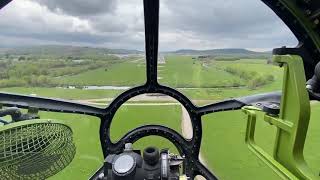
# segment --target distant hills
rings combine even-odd
[[[99,48],[91,47],[70,46],[60,45],[40,45],[38,46],[28,46],[22,47],[8,48],[4,48],[0,49],[0,54],[20,55],[21,56],[25,55],[26,56],[30,56],[51,57],[70,57],[68,56],[77,57],[99,57],[108,55],[113,54],[139,54],[144,53],[136,50],[118,49]]]
[[[114,54],[120,55],[135,54],[144,54],[143,51],[123,49],[113,49],[105,48],[85,47],[75,46],[57,45],[41,45],[37,46],[30,46],[10,48],[0,48],[0,55],[9,54],[9,55],[24,56],[52,57],[103,57],[107,55]],[[213,49],[205,50],[183,49],[175,51],[163,52],[159,52],[162,54],[192,55],[194,56],[199,55],[210,55],[218,57],[245,57],[249,58],[262,57],[270,57],[272,52],[257,52],[239,48],[228,48],[224,49]]]
[[[191,55],[209,55],[225,57],[268,57],[272,55],[272,53],[270,52],[261,52],[251,51],[246,49],[236,48],[227,48],[223,49],[216,49],[202,50],[184,49],[179,50],[171,52],[166,52],[172,54]]]

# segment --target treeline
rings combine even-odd
[[[4,51],[0,52],[0,57],[3,57],[7,59],[12,58],[17,59],[15,58],[30,59],[28,60],[37,59],[73,59],[71,60],[79,59],[83,59],[106,60],[118,58],[111,54],[115,54],[140,53],[136,51],[124,50],[116,50],[101,48],[81,47],[73,46],[45,45],[43,46],[34,46],[14,48],[10,48]]]
[[[36,87],[34,86],[41,87],[53,87],[57,85],[52,79],[51,77],[45,76],[43,75],[37,76],[31,75],[33,76],[28,76],[18,79],[19,78],[1,79],[0,82],[0,88],[15,87]]]
[[[217,57],[213,59],[216,61],[236,61],[240,60],[240,58],[234,57]]]
[[[229,73],[239,77],[247,81],[247,86],[251,89],[256,89],[256,88],[270,83],[274,81],[275,79],[273,75],[263,75],[256,73],[258,72],[250,71],[246,71],[238,68],[230,67],[226,67],[224,70]]]
[[[113,64],[118,62],[116,61],[95,61],[91,60],[81,61],[74,62],[76,61],[51,60],[45,60],[29,61],[6,61],[6,63],[2,62],[0,64],[0,88],[9,87],[33,86],[42,87],[49,87],[60,86],[55,80],[56,77],[79,74],[83,72],[100,68],[107,68]]]

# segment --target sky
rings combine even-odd
[[[144,33],[143,0],[137,0],[18,0],[14,1],[0,11],[0,47],[6,47],[51,44],[100,47],[144,50]],[[180,49],[205,49],[228,48],[243,48],[260,51],[264,51],[283,46],[295,46],[298,42],[292,33],[280,19],[264,4],[259,0],[160,0],[160,16],[159,47],[161,51],[170,51]]]

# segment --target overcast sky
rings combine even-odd
[[[12,0],[14,1],[0,11],[0,47],[7,46],[49,44],[68,44],[72,45],[106,47],[144,50],[144,25],[142,0]],[[160,19],[160,49],[163,51],[167,50],[186,49],[237,48],[244,48],[263,51],[282,46],[294,46],[298,43],[293,35],[280,19],[259,0],[161,0]]]

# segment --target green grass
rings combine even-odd
[[[159,75],[157,75],[163,79],[160,79],[160,83],[171,86],[176,87],[211,87],[232,86],[236,82],[243,82],[240,78],[232,75],[222,70],[216,68],[205,63],[203,63],[197,60],[193,60],[191,57],[185,56],[167,56],[166,59],[166,64],[159,65],[158,69]]]
[[[246,59],[235,61],[212,61],[202,62],[198,60],[194,60],[190,57],[184,56],[170,56],[166,58],[166,64],[159,65],[159,71],[160,83],[175,87],[201,87],[198,89],[181,89],[180,91],[191,99],[208,100],[218,100],[277,90],[280,89],[282,81],[282,70],[278,67],[266,64],[266,60],[256,59],[257,60]],[[140,85],[144,83],[145,77],[145,64],[143,60],[138,61],[134,59],[127,62],[117,63],[108,68],[108,72],[104,68],[85,72],[77,75],[61,77],[57,80],[62,84],[73,85],[108,85],[129,86]],[[70,89],[49,88],[29,87],[18,87],[14,88],[2,88],[0,91],[5,91],[30,95],[31,94],[36,94],[39,96],[53,97],[67,99],[86,99],[113,98],[123,92],[118,90],[92,90]],[[275,76],[275,81],[253,90],[246,87],[246,81],[223,70],[227,67],[237,68],[252,72],[253,71],[261,75],[266,75],[271,74]],[[233,86],[237,84],[243,87],[235,89],[223,88],[223,86]],[[202,88],[204,87],[216,87],[214,88]]]
[[[44,112],[40,114],[42,118],[47,119],[46,118],[63,120],[72,128],[74,135],[74,139],[77,149],[75,158],[68,167],[56,175],[49,179],[87,179],[103,164],[103,158],[99,138],[99,127],[100,123],[99,119],[87,116],[79,115],[74,115],[58,113],[50,113]],[[141,125],[150,124],[166,125],[180,132],[181,132],[180,125],[181,110],[180,106],[124,106],[119,109],[111,126],[111,136],[113,140],[119,139],[122,136],[129,131]],[[169,141],[162,138],[151,136],[140,140],[133,145],[137,149],[142,149],[150,145],[159,147],[160,148],[165,148],[170,147],[170,151],[177,152],[174,146]]]
[[[231,98],[244,96],[274,91],[281,90],[281,88],[272,87],[275,86],[271,84],[262,87],[258,89],[253,90],[246,88],[237,88],[233,89],[229,88],[212,88],[192,89],[188,89],[180,90],[181,92],[189,98],[195,100],[221,100]]]
[[[98,85],[127,86],[141,85],[145,83],[146,79],[146,75],[145,64],[140,62],[136,63],[129,61],[130,62],[125,62],[114,64],[107,69],[103,68],[98,69],[90,71],[87,71],[77,75],[63,77],[55,79],[57,83],[61,84],[70,85],[87,86],[85,85]]]
[[[44,97],[57,98],[73,100],[82,99],[89,99],[114,98],[118,95],[125,91],[123,90],[91,90],[73,89],[53,88],[32,87],[15,87],[13,88],[0,88],[0,91],[5,92],[21,94],[26,95],[36,94],[37,96]]]
[[[265,75],[272,74],[276,80],[266,85],[259,87],[255,89],[250,89],[246,86],[233,89],[231,88],[209,88],[189,89],[185,89],[179,90],[188,97],[192,99],[213,100],[220,100],[237,97],[245,96],[255,94],[281,90],[282,85],[283,71],[282,69],[276,66],[266,64],[266,60],[251,60],[253,59],[248,60],[244,59],[245,60],[240,60],[232,62],[226,61],[220,61],[212,62],[210,66],[215,66],[221,69],[228,67],[231,67],[244,70],[258,73],[258,75]]]
[[[264,59],[239,59],[241,60],[233,61],[234,64],[235,63],[241,63],[256,64],[266,64],[266,61],[268,60]],[[229,62],[227,61],[221,61],[224,62]],[[232,63],[232,62],[228,61],[231,63]]]
[[[180,126],[181,118],[181,108],[179,105],[159,106],[149,106],[125,106],[121,107],[120,111],[117,112],[114,118],[113,122],[111,126],[111,138],[115,141],[119,139],[129,131],[137,127],[144,125],[151,124],[166,125],[166,126],[176,130],[176,131],[181,132]]]
[[[87,116],[79,115],[74,115],[58,113],[48,113],[44,112],[39,115],[44,119],[48,118],[53,119],[65,120],[65,123],[71,127],[73,131],[73,136],[76,147],[76,153],[75,157],[69,166],[60,172],[56,175],[49,179],[88,179],[90,174],[93,174],[101,165],[103,161],[103,157],[99,139],[99,127],[100,123],[99,119]]]
[[[320,142],[320,124],[319,120],[320,116],[320,105],[318,102],[317,104],[313,104],[311,110],[311,117],[310,121],[308,134],[307,136],[304,154],[306,159],[307,163],[316,174],[319,174],[320,169],[319,164],[320,166],[320,156],[319,152]]]
[[[267,60],[259,59],[245,59],[234,61],[217,61],[201,62],[198,60],[194,60],[190,57],[184,56],[170,56],[166,58],[166,64],[160,64],[159,71],[160,83],[175,87],[201,87],[198,89],[180,89],[179,91],[186,95],[189,98],[195,100],[220,100],[254,94],[280,90],[282,84],[283,70],[276,66],[267,64]],[[230,67],[245,70],[243,71],[256,72],[258,76],[274,75],[275,80],[272,82],[254,89],[247,88],[247,81],[229,73],[224,71],[225,67]],[[235,89],[222,86],[237,86],[237,84],[241,86]],[[203,105],[200,103],[196,102],[197,105]],[[210,88],[203,88],[208,87]]]
[[[258,88],[258,89],[262,89],[267,91],[279,89],[282,86],[283,69],[277,66],[268,64],[266,60],[240,60],[238,61],[233,62],[223,61],[219,61],[215,62],[216,66],[221,67],[219,68],[231,67],[257,73],[260,75],[268,75],[270,74],[274,76],[275,80],[274,82],[263,87]]]
[[[257,158],[254,154],[250,152],[244,141],[246,122],[244,114],[240,111],[234,111],[236,112],[223,113],[219,113],[208,115],[203,118],[203,131],[202,152],[211,170],[213,170],[220,179],[228,180],[235,179],[274,179],[279,179],[275,173],[270,168]],[[268,128],[261,128],[261,126],[266,126],[268,125],[258,123],[260,128],[257,128],[257,131],[263,130],[265,135],[270,133],[270,136],[266,137],[265,143],[270,142],[271,136],[270,129]]]

